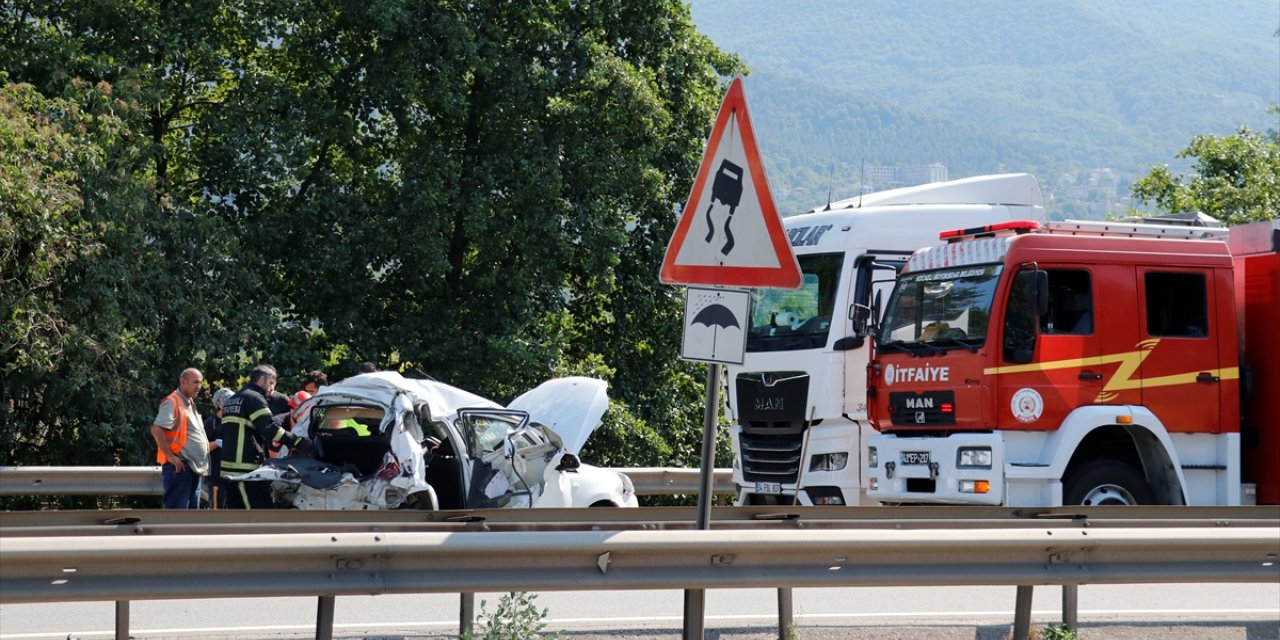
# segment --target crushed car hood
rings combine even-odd
[[[402,394],[408,394],[429,405],[432,420],[452,419],[460,408],[501,408],[499,404],[480,396],[440,382],[432,380],[406,378],[395,372],[385,371],[358,375],[319,389],[314,401],[331,400],[336,396],[391,408],[396,397]]]
[[[549,380],[513,400],[506,408],[527,412],[532,422],[541,424],[559,437],[565,450],[577,456],[592,432],[600,426],[604,414],[608,407],[607,383],[598,379],[574,376]],[[322,388],[309,402],[329,403],[336,399],[368,403],[391,408],[397,396],[408,395],[429,405],[432,420],[451,420],[463,409],[502,408],[497,402],[438,381],[406,378],[395,372],[377,372],[355,376]]]
[[[549,380],[518,397],[509,404],[507,408],[527,412],[532,422],[540,423],[559,436],[567,452],[577,455],[592,432],[600,426],[604,414],[608,407],[607,383],[598,379],[583,377],[567,377]]]

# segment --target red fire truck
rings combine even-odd
[[[905,266],[884,310],[867,376],[871,420],[879,433],[868,440],[868,496],[885,503],[934,503],[1011,505],[1116,504],[1227,505],[1280,502],[1280,220],[1230,228],[1123,221],[1119,222],[1012,222],[941,233],[944,244],[916,251]]]

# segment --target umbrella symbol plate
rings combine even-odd
[[[688,287],[686,293],[685,321],[682,358],[695,361],[730,364],[742,364],[744,356],[747,332],[746,328],[750,302],[749,290]]]

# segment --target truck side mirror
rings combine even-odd
[[[1031,272],[1031,276],[1028,281],[1028,289],[1027,293],[1033,315],[1037,317],[1042,317],[1047,314],[1049,307],[1048,276],[1046,271],[1037,270]]]
[[[855,335],[865,335],[868,327],[868,320],[871,309],[869,306],[856,303],[850,306],[849,313],[849,317],[853,323],[853,328]]]
[[[833,350],[838,351],[850,350],[859,348],[864,344],[865,340],[869,308],[865,305],[854,303],[848,308],[848,317],[852,322],[853,334],[839,339],[833,344]]]

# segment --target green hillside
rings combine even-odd
[[[1278,126],[1265,107],[1280,100],[1280,4],[1273,2],[1198,2],[1187,0],[1141,3],[1082,0],[1068,3],[948,2],[768,2],[746,0],[731,2],[694,1],[693,16],[698,28],[724,49],[738,53],[749,66],[748,95],[773,185],[784,211],[813,206],[824,198],[833,166],[836,197],[853,189],[860,163],[888,165],[943,163],[954,177],[999,171],[1033,171],[1046,183],[1071,170],[1108,167],[1127,182],[1156,164],[1166,163],[1198,133],[1229,133],[1242,124],[1261,130]]]

